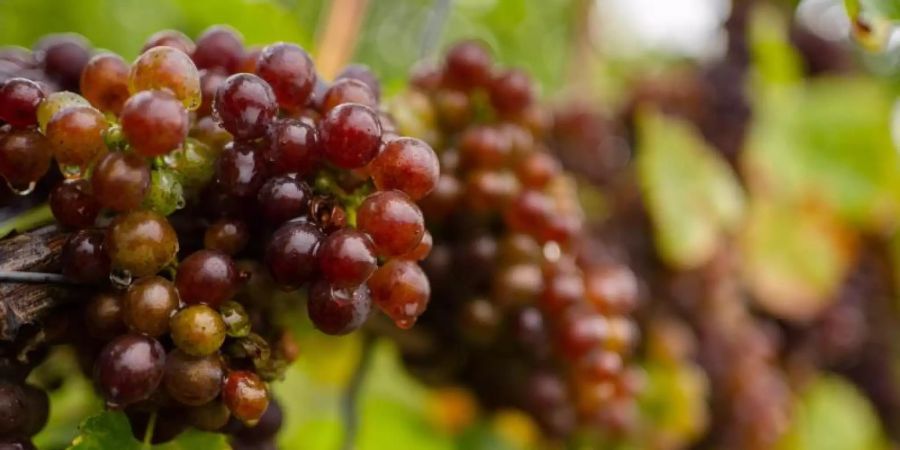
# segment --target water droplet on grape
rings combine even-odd
[[[32,181],[25,186],[21,186],[15,185],[7,181],[7,185],[12,192],[17,195],[22,196],[26,196],[33,192],[36,186],[36,182]]]
[[[109,278],[110,282],[117,288],[124,289],[130,286],[132,282],[133,277],[131,273],[127,270],[121,269],[113,269],[110,273]]]

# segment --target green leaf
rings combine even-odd
[[[146,447],[134,437],[128,420],[122,412],[105,411],[86,419],[79,428],[80,433],[73,441],[68,450],[140,450],[150,448],[154,450],[192,450],[196,449],[213,450],[226,450],[230,449],[224,435],[190,430],[181,434],[174,441],[164,444],[150,447]]]
[[[880,428],[880,421],[874,409],[867,399],[851,384],[839,377],[831,376],[818,379],[803,392],[789,432],[779,445],[777,450],[884,450],[888,448],[883,432]]]
[[[743,215],[744,195],[732,171],[691,125],[682,120],[664,116],[656,111],[640,112],[638,119],[639,143],[637,166],[640,185],[654,224],[654,236],[661,255],[666,262],[678,268],[690,268],[699,266],[708,260],[722,244],[724,235],[735,228]]]
[[[700,367],[690,362],[651,361],[643,365],[647,375],[646,387],[639,398],[642,415],[649,423],[649,429],[634,439],[645,443],[638,448],[658,448],[664,442],[677,448],[686,448],[705,432],[709,421],[708,405],[709,397],[709,382],[706,375]]]

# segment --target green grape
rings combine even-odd
[[[196,192],[211,181],[215,173],[216,152],[211,147],[200,141],[189,137],[180,148],[171,152],[164,157],[164,161],[184,190],[191,193]]]
[[[220,306],[219,311],[226,325],[226,334],[230,337],[244,337],[248,336],[251,330],[251,325],[249,315],[241,304],[234,301],[227,301]]]
[[[37,109],[37,116],[40,129],[43,133],[46,133],[48,124],[54,115],[58,112],[64,109],[75,106],[91,106],[91,104],[83,97],[75,93],[67,91],[59,91],[51,94],[41,102]]]
[[[151,177],[150,186],[143,203],[144,208],[151,210],[165,216],[168,216],[185,205],[185,201],[183,188],[178,176],[172,170],[165,168],[160,168],[152,170]]]

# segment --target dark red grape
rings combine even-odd
[[[23,78],[13,78],[4,82],[0,88],[0,119],[16,127],[34,126],[37,122],[37,107],[46,96],[45,92],[36,82]]]
[[[19,385],[4,380],[0,382],[0,435],[5,435],[14,433],[20,429],[25,423],[27,410],[25,402],[25,394],[23,390]]]
[[[357,219],[358,229],[370,235],[380,255],[389,256],[400,256],[413,250],[421,241],[425,231],[424,219],[422,213],[406,194],[399,191],[381,191],[370,195],[363,202],[357,211]]]
[[[101,206],[121,212],[137,209],[141,204],[150,186],[150,170],[145,160],[134,153],[115,152],[109,153],[99,161],[95,169],[91,180],[94,198]]]
[[[111,341],[103,348],[95,364],[94,379],[104,398],[112,405],[125,406],[148,398],[161,383],[164,373],[166,354],[161,344],[153,338],[136,334],[125,334]]]
[[[523,71],[515,69],[510,69],[498,75],[490,82],[488,91],[491,103],[495,109],[504,114],[511,114],[520,112],[531,104],[534,96],[532,83],[530,77]]]
[[[275,231],[267,246],[265,256],[265,263],[275,282],[287,289],[295,289],[312,280],[317,270],[317,259],[316,255],[319,246],[324,237],[320,230],[311,223],[300,221],[294,221],[285,224]]]
[[[455,86],[466,88],[484,86],[489,82],[491,74],[492,59],[489,52],[482,43],[472,40],[459,42],[447,51],[445,62],[445,80]]]
[[[190,304],[204,303],[214,308],[233,296],[239,286],[239,274],[232,260],[227,254],[212,250],[200,250],[190,255],[180,263],[175,279],[175,284],[183,302]]]
[[[98,339],[109,340],[119,335],[127,332],[127,327],[123,319],[124,299],[120,291],[103,291],[93,296],[85,308],[85,315],[84,319],[87,330],[90,335]]]
[[[278,108],[274,92],[267,82],[258,76],[251,74],[242,73],[229,76],[219,88],[214,99],[213,107],[215,115],[220,121],[223,127],[238,139],[255,139],[263,136],[266,132],[268,126],[276,116]]]
[[[240,430],[235,433],[235,437],[246,443],[259,443],[275,437],[282,425],[283,421],[283,413],[279,403],[274,398],[271,399],[268,407],[258,423],[252,427],[242,426]]]
[[[82,230],[69,237],[61,252],[62,273],[69,279],[77,282],[90,283],[100,283],[108,279],[111,264],[106,249],[104,232],[97,230]]]
[[[196,46],[190,38],[180,31],[168,29],[159,31],[155,33],[148,38],[141,50],[141,54],[152,48],[162,46],[172,47],[179,50],[188,55],[193,54]]]
[[[289,111],[298,111],[305,107],[309,99],[316,81],[316,73],[312,61],[307,53],[300,47],[293,44],[283,43],[277,43],[265,47],[259,57],[256,69],[256,73],[271,85],[280,106]]]
[[[128,99],[122,110],[121,117],[122,130],[135,152],[148,157],[163,155],[179,147],[187,136],[189,124],[188,114],[180,101],[167,90],[149,90],[139,92]]]
[[[319,124],[319,133],[321,148],[328,161],[342,168],[351,169],[363,167],[378,154],[382,131],[377,115],[373,110],[365,106],[357,104],[343,104],[329,111]]]
[[[371,298],[369,290],[365,284],[344,288],[335,287],[322,279],[310,286],[307,304],[308,314],[313,325],[322,332],[332,335],[343,335],[360,328],[368,317],[371,306]]]
[[[261,216],[266,222],[272,225],[278,225],[295,218],[309,215],[309,205],[311,194],[309,187],[303,182],[286,175],[270,178],[259,191],[257,197]]]
[[[244,52],[243,39],[238,32],[228,26],[216,25],[205,30],[196,41],[196,47],[192,54],[193,61],[199,69],[221,69],[230,74],[237,72],[242,62]]]
[[[23,194],[30,192],[36,182],[40,180],[49,170],[52,154],[50,142],[36,130],[30,129],[14,129],[5,134],[0,134],[0,174],[10,187]]]
[[[265,167],[265,162],[259,152],[251,146],[240,142],[234,142],[227,145],[218,159],[216,170],[216,179],[220,188],[227,194],[242,198],[255,196],[265,181],[266,172]]]
[[[60,34],[46,37],[36,44],[34,53],[37,60],[43,67],[45,72],[58,82],[63,89],[73,91],[78,90],[81,73],[91,56],[88,42],[82,36],[75,34]]]
[[[316,128],[302,120],[292,119],[282,119],[274,121],[267,134],[267,144],[261,150],[270,170],[273,175],[281,175],[291,173],[295,173],[300,176],[306,176],[316,170],[321,156]]]
[[[377,262],[374,245],[368,235],[352,228],[346,228],[331,233],[322,243],[318,251],[319,266],[323,276],[331,285],[340,288],[352,288],[365,282],[377,268]]]

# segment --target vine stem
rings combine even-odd
[[[330,3],[324,29],[317,35],[316,52],[316,66],[323,77],[329,80],[333,79],[341,68],[350,60],[358,40],[361,26],[370,0],[335,0]]]
[[[51,223],[54,219],[52,212],[48,203],[45,203],[28,210],[3,222],[0,222],[0,239],[15,231],[16,232],[23,233],[47,224]]]
[[[157,419],[157,411],[153,411],[150,416],[145,430],[143,441],[143,448],[148,449],[152,446],[152,440],[154,432]]]
[[[0,271],[0,283],[16,283],[39,284],[75,284],[62,275],[54,273],[32,272],[10,271]]]
[[[351,377],[345,390],[342,402],[342,420],[344,424],[345,433],[343,442],[340,448],[342,450],[354,450],[359,427],[359,413],[358,408],[359,394],[367,372],[371,362],[374,346],[375,338],[373,334],[367,332],[363,334],[363,342],[359,361]]]

